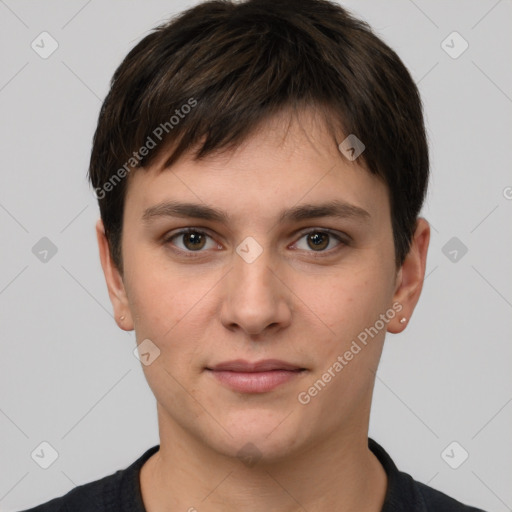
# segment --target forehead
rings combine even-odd
[[[130,175],[125,208],[141,211],[162,202],[176,200],[207,204],[216,203],[226,209],[240,208],[269,214],[301,202],[329,201],[342,200],[369,210],[388,209],[387,189],[381,179],[369,172],[364,165],[362,159],[350,161],[343,156],[337,145],[346,137],[342,134],[333,134],[315,113],[305,111],[298,118],[285,113],[264,122],[236,148],[215,151],[200,160],[194,160],[194,151],[189,151],[170,167],[165,168],[165,163],[172,149],[162,150],[149,167],[137,170]]]

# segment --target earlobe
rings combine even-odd
[[[397,283],[394,296],[392,301],[400,303],[402,308],[393,320],[388,325],[388,332],[395,333],[402,332],[408,324],[421,293],[425,274],[427,253],[430,239],[430,227],[427,221],[422,218],[418,218],[410,249],[397,275]]]
[[[129,331],[133,330],[133,322],[122,277],[114,263],[111,256],[107,237],[106,237],[103,223],[100,218],[96,224],[96,230],[100,259],[106,282],[109,295],[114,311],[114,317],[118,326],[125,331]]]

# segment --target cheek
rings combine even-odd
[[[207,313],[206,308],[212,309],[211,299],[218,277],[211,272],[201,275],[197,272],[192,273],[190,267],[180,270],[177,266],[172,267],[159,260],[144,261],[144,254],[133,256],[126,261],[129,278],[127,290],[131,311],[134,319],[137,344],[147,338],[153,341],[161,351],[162,359],[172,367],[188,363],[193,357],[193,353],[198,350],[201,337],[204,333],[204,321],[212,312]]]
[[[328,276],[297,280],[294,290],[304,303],[304,314],[316,314],[315,324],[323,325],[327,334],[329,333],[340,342],[351,339],[366,327],[373,325],[380,315],[387,310],[393,289],[391,279],[387,279],[387,271],[380,266],[378,262],[364,264],[359,268],[342,268]]]
[[[152,336],[163,343],[172,338],[174,333],[178,330],[181,323],[194,313],[195,307],[205,293],[201,293],[201,287],[190,286],[190,279],[182,279],[168,276],[149,270],[141,275],[135,276],[136,285],[131,288],[130,303],[137,320],[137,335]]]
[[[134,240],[135,236],[125,236],[124,258],[126,281],[126,288],[132,314],[135,320],[137,333],[146,337],[160,337],[178,321],[186,312],[188,298],[194,293],[194,288],[176,273],[176,270],[167,267],[164,260],[160,254],[160,250],[155,250],[138,243]]]

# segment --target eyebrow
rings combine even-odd
[[[367,211],[358,206],[350,204],[340,200],[335,200],[327,203],[319,204],[303,204],[281,211],[278,218],[278,222],[296,222],[309,219],[324,217],[334,217],[343,219],[350,218],[358,220],[368,220],[372,217]],[[229,217],[227,213],[221,210],[208,206],[195,203],[186,203],[174,201],[168,201],[146,208],[142,216],[143,223],[149,223],[153,219],[161,217],[170,217],[197,218],[227,224]]]

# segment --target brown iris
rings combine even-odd
[[[192,232],[190,233],[185,233],[181,236],[183,236],[183,242],[186,248],[193,251],[201,249],[205,246],[206,239],[205,235],[200,233]]]
[[[317,233],[312,233],[307,235],[307,242],[311,249],[317,249],[321,250],[326,248],[329,243],[329,234],[324,233],[315,232]]]

